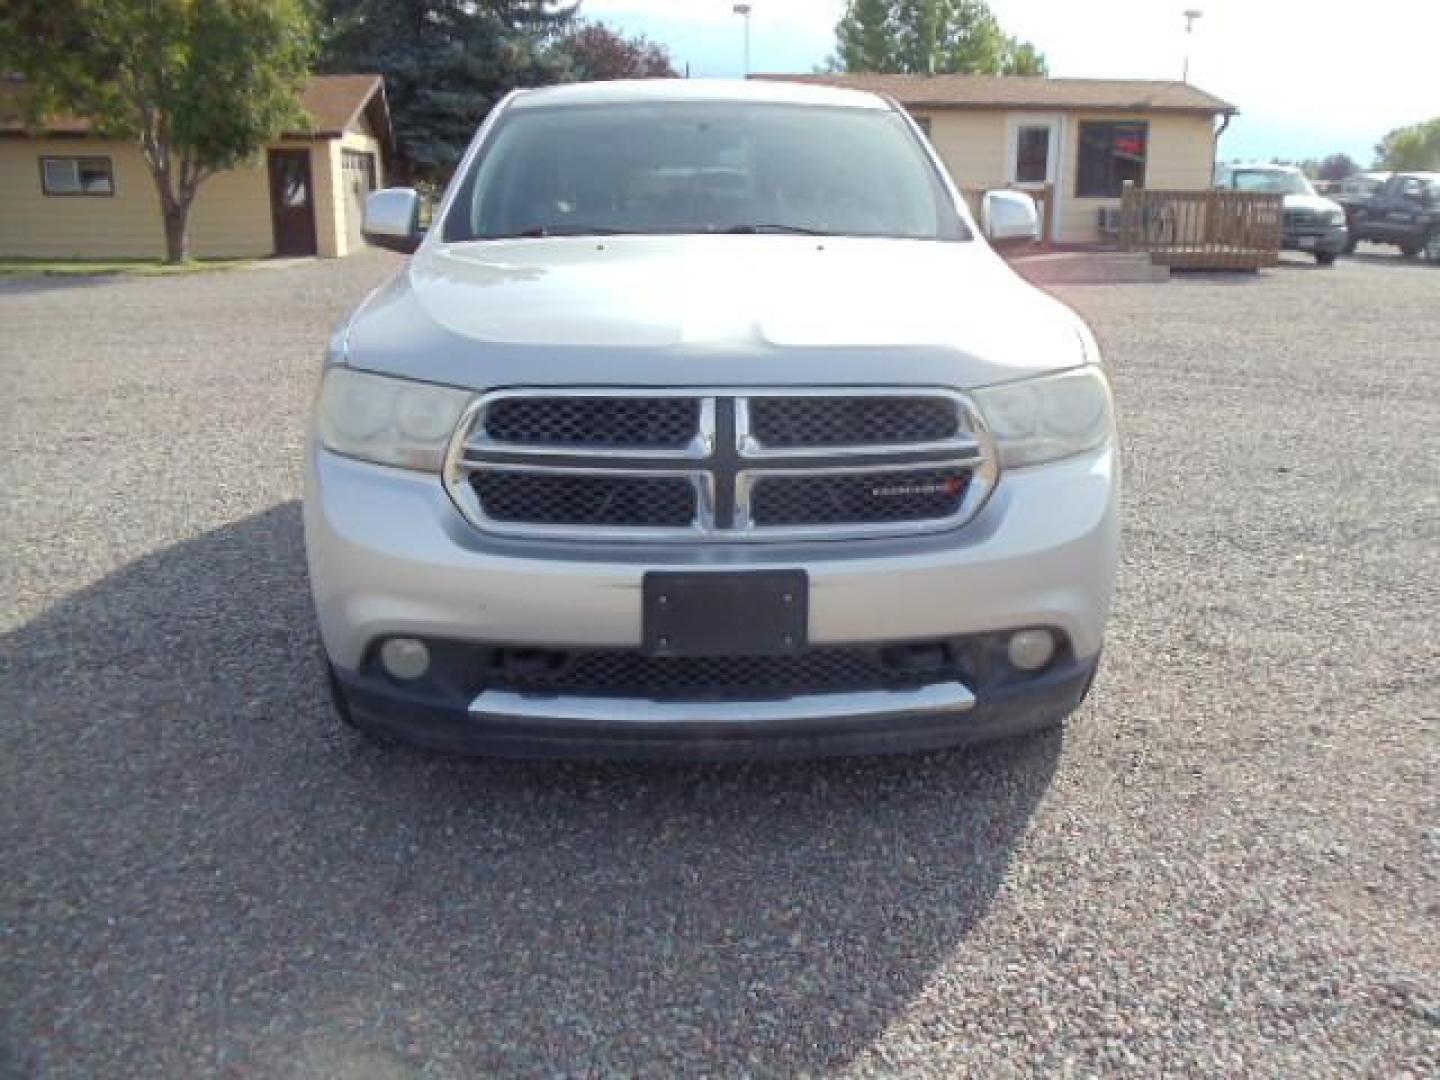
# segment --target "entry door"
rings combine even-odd
[[[1032,192],[1038,197],[1048,184],[1055,205],[1042,209],[1042,240],[1051,241],[1059,234],[1061,197],[1059,181],[1063,116],[1050,114],[1016,113],[1010,115],[1007,125],[1007,181],[1011,186]],[[1044,230],[1047,222],[1050,230]]]
[[[317,253],[314,195],[309,152],[302,150],[270,150],[268,154],[269,177],[275,250],[277,255],[313,255]]]
[[[1061,117],[1049,114],[1011,114],[1008,125],[1008,146],[1007,150],[1008,182],[1020,188],[1038,188],[1057,183],[1060,152]]]

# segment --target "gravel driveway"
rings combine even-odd
[[[1106,662],[1092,699],[1064,735],[916,759],[725,767],[527,765],[448,760],[365,744],[327,716],[306,593],[298,502],[302,426],[326,330],[397,263],[380,254],[347,261],[165,279],[0,282],[0,634],[0,1076],[470,1077],[482,1074],[680,1075],[1138,1073],[1434,1075],[1440,1056],[1440,271],[1394,258],[1347,260],[1328,272],[1297,262],[1262,276],[1067,290],[1109,348],[1122,415],[1127,474],[1126,553]]]

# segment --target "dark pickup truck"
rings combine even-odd
[[[1350,251],[1360,240],[1397,245],[1404,255],[1412,257],[1423,253],[1428,262],[1440,264],[1440,172],[1405,172],[1396,174],[1366,200],[1346,204]]]

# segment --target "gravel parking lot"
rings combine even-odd
[[[0,281],[0,478],[0,851],[0,1076],[470,1077],[482,1074],[1020,1074],[1435,1075],[1440,1050],[1440,270],[1378,254],[1320,271],[1298,260],[1259,277],[1189,277],[1165,285],[1067,289],[1109,349],[1122,416],[1127,475],[1126,552],[1106,662],[1093,697],[1065,734],[924,758],[723,767],[511,764],[451,760],[366,744],[328,717],[306,593],[298,500],[303,421],[328,326],[398,262],[380,254],[347,261],[160,279]]]

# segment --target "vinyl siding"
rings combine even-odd
[[[162,257],[165,250],[156,193],[148,169],[138,149],[125,144],[89,139],[34,140],[21,138],[0,138],[0,255],[43,258],[94,257]],[[39,160],[46,156],[108,157],[112,162],[113,197],[47,196],[42,189]]]
[[[1005,126],[1007,113],[997,110],[926,109],[918,108],[912,111],[915,118],[928,117],[930,121],[930,140],[944,162],[956,186],[962,189],[1003,186],[1006,163]]]
[[[1071,113],[1066,115],[1058,188],[1059,221],[1056,240],[1062,243],[1092,243],[1098,240],[1098,211],[1100,207],[1120,205],[1119,198],[1081,198],[1074,195],[1079,151],[1079,123],[1090,120],[1105,121],[1141,120],[1149,123],[1145,181],[1146,187],[1203,190],[1211,187],[1215,147],[1214,126],[1211,117],[1199,114]]]
[[[348,130],[341,139],[332,144],[333,159],[332,168],[337,179],[335,193],[336,221],[339,255],[349,255],[367,246],[359,238],[360,222],[348,220],[351,205],[344,190],[343,151],[348,150],[369,153],[375,162],[376,190],[385,185],[384,163],[379,142],[369,132],[370,128],[362,113],[356,126],[365,130]]]
[[[1063,243],[1092,243],[1098,240],[1098,207],[1119,205],[1119,199],[1077,198],[1074,192],[1081,120],[1141,120],[1149,122],[1146,186],[1164,188],[1207,189],[1211,183],[1215,147],[1212,117],[1201,114],[1090,112],[1062,112],[1057,179],[1056,240]],[[930,137],[958,188],[969,190],[1003,187],[1008,181],[1008,141],[1012,136],[1011,122],[1031,110],[915,108],[912,115],[930,120]],[[1034,112],[1036,116],[1054,117],[1054,110]]]
[[[158,198],[148,168],[138,148],[125,143],[100,140],[0,138],[0,256],[47,258],[163,258],[164,236]],[[198,257],[263,257],[274,252],[267,164],[263,153],[254,162],[212,177],[201,185],[192,209],[190,225],[191,252]],[[346,253],[340,171],[340,139],[314,142],[288,141],[274,144],[275,148],[310,150],[318,253],[326,258]],[[39,159],[44,156],[99,156],[111,158],[115,193],[112,197],[47,197],[41,188]]]

